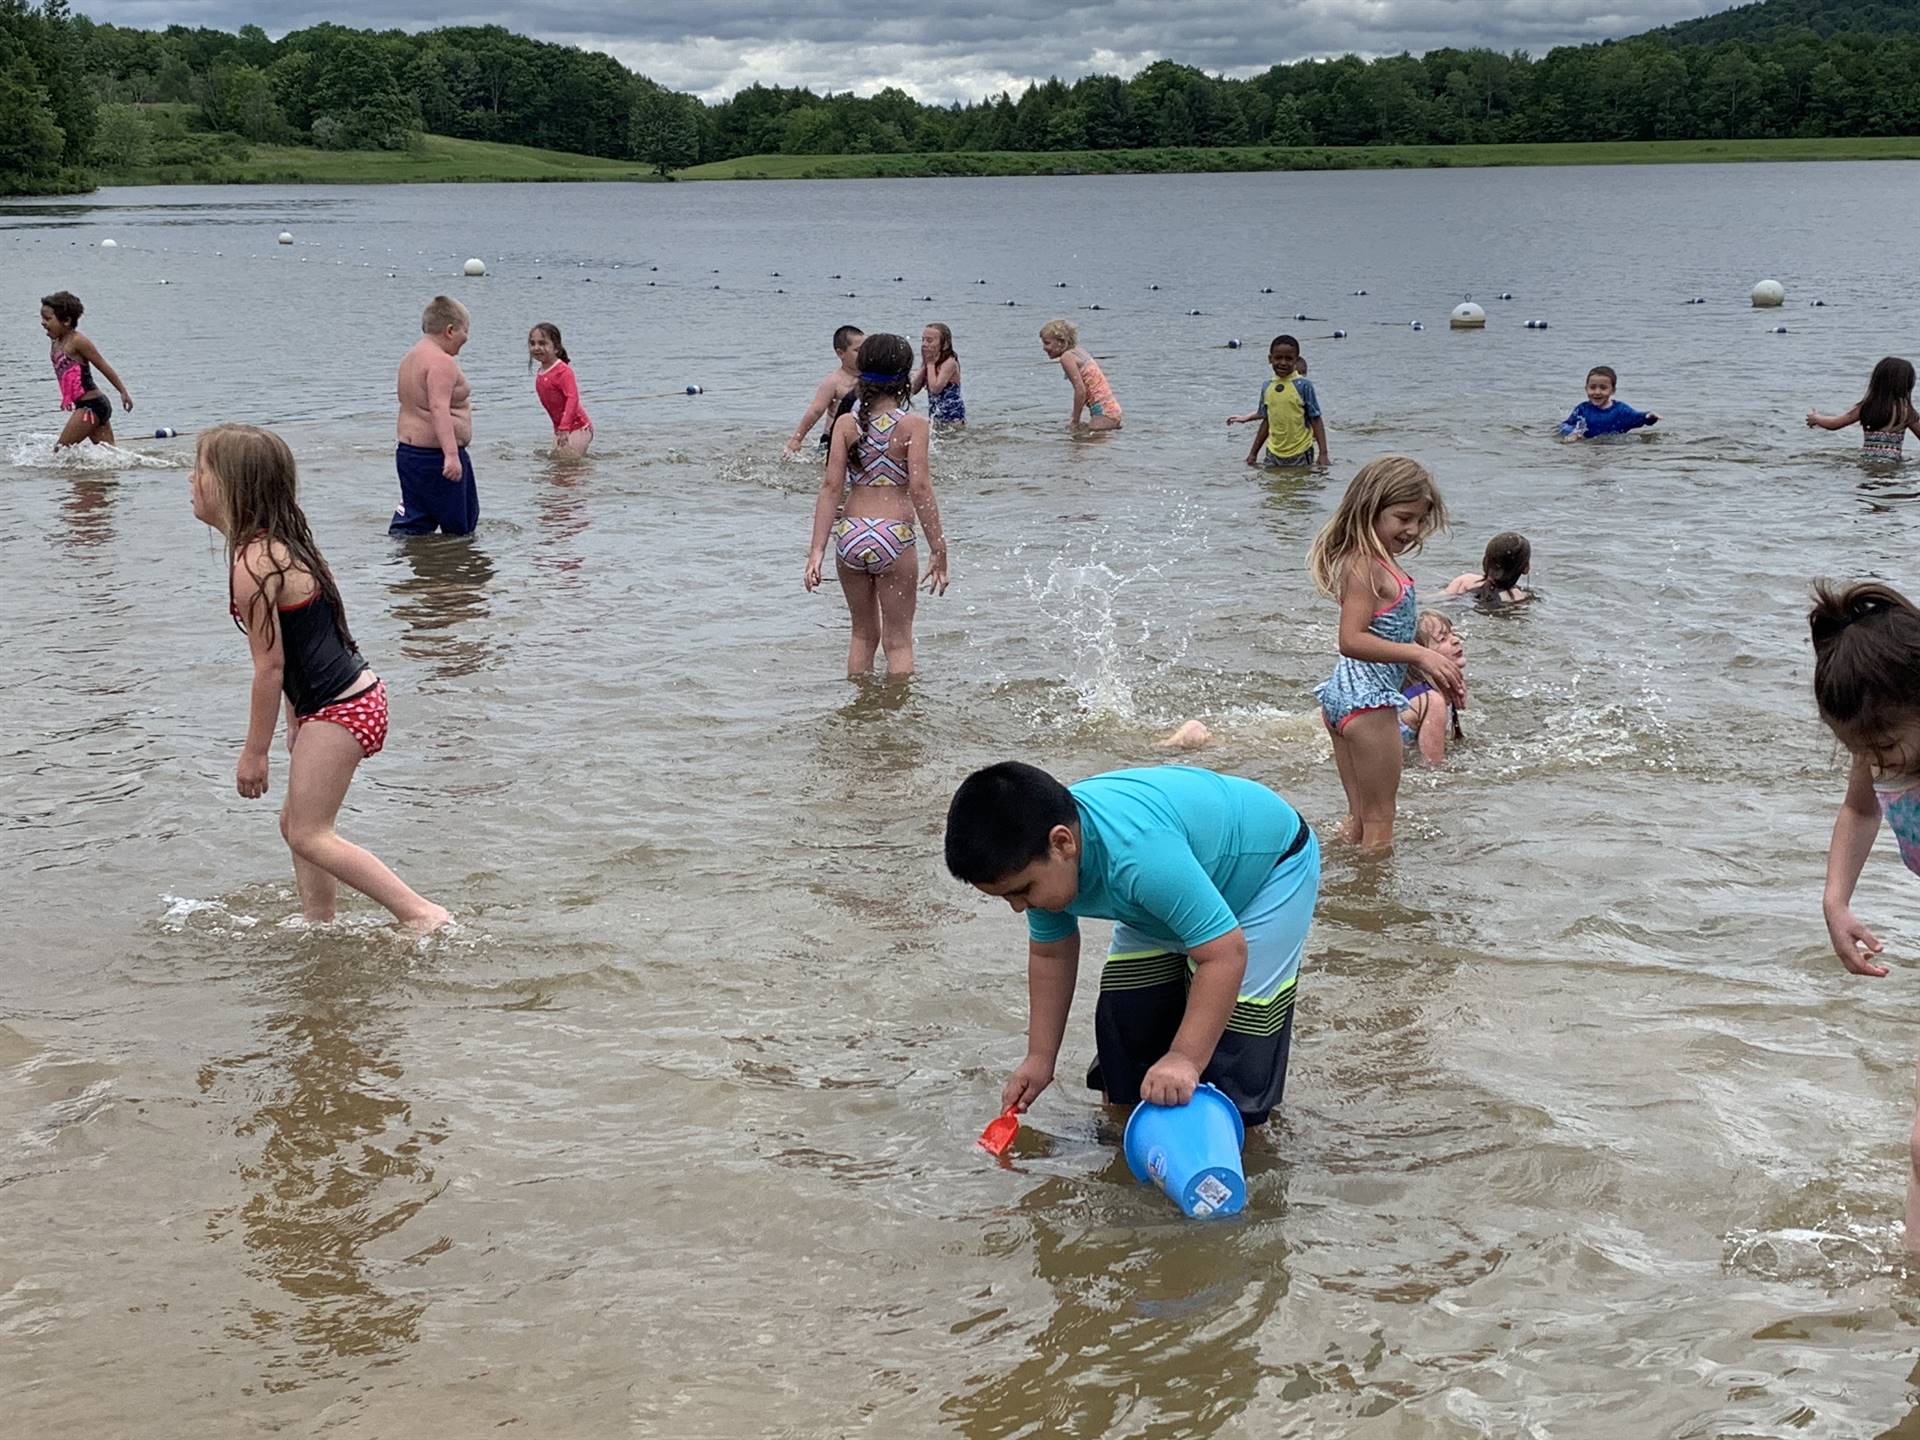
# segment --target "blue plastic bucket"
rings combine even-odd
[[[1158,1185],[1191,1219],[1230,1215],[1244,1209],[1246,1194],[1241,1154],[1246,1129],[1237,1109],[1217,1087],[1202,1083],[1187,1106],[1170,1107],[1143,1102],[1136,1106],[1125,1129],[1123,1147],[1128,1166],[1139,1181]]]

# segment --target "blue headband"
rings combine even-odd
[[[910,372],[898,372],[890,373],[862,371],[859,377],[862,383],[880,385],[902,382],[910,379]]]

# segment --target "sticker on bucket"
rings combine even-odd
[[[1209,1213],[1231,1198],[1233,1191],[1216,1176],[1208,1175],[1196,1186],[1195,1192],[1199,1200],[1206,1204]]]
[[[1167,1153],[1165,1149],[1157,1148],[1149,1152],[1147,1164],[1148,1174],[1155,1183],[1164,1182],[1167,1171]]]

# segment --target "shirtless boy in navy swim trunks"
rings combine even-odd
[[[467,449],[472,437],[470,386],[455,358],[469,338],[470,316],[465,306],[447,296],[435,296],[421,317],[423,336],[402,359],[397,378],[398,413],[396,463],[402,497],[388,529],[393,535],[471,534],[478,525],[478,500],[472,465]]]

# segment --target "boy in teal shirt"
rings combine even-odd
[[[1253,413],[1228,417],[1227,424],[1260,422],[1245,464],[1273,468],[1307,467],[1315,463],[1316,446],[1320,466],[1332,463],[1325,428],[1315,389],[1306,376],[1297,338],[1282,334],[1270,342],[1269,361],[1275,377],[1267,383]]]
[[[1005,761],[967,777],[950,804],[945,841],[948,870],[1029,920],[1029,1053],[1003,1087],[1003,1105],[1025,1110],[1052,1082],[1078,975],[1080,917],[1115,920],[1095,1021],[1098,1058],[1087,1080],[1113,1103],[1185,1104],[1202,1081],[1225,1091],[1251,1126],[1264,1122],[1283,1094],[1297,975],[1318,889],[1319,847],[1309,827],[1281,797],[1256,782],[1180,765],[1115,771],[1067,787],[1034,766]]]

